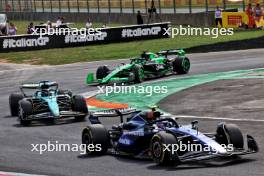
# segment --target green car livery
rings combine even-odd
[[[96,81],[93,73],[88,73],[86,81],[87,84],[91,84],[96,82],[100,84],[118,83],[122,83],[129,82],[138,83],[142,82],[146,79],[150,78],[154,78],[166,76],[166,75],[175,73],[180,74],[187,74],[190,69],[190,61],[185,55],[185,51],[181,49],[179,50],[162,50],[157,53],[149,52],[143,52],[139,58],[131,59],[130,63],[126,64],[122,64],[118,66],[113,70],[110,70],[106,65],[102,66],[99,66],[96,72]],[[170,55],[177,55],[173,57],[167,57]]]

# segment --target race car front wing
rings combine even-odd
[[[257,153],[259,150],[258,146],[255,140],[251,135],[247,135],[247,143],[248,149],[235,149],[234,151],[230,152],[222,153],[206,152],[192,152],[179,157],[180,161],[183,162],[197,161],[208,160],[219,158],[228,158],[234,156],[245,155],[250,154]]]
[[[60,111],[60,115],[59,116],[55,116],[50,113],[51,112],[47,112],[31,115],[27,116],[24,120],[32,121],[36,120],[49,119],[54,118],[52,119],[68,118],[78,116],[87,115],[84,113],[72,111]]]

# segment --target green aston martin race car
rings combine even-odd
[[[146,79],[151,78],[155,78],[164,76],[175,73],[180,74],[187,74],[190,69],[190,61],[185,55],[185,51],[181,49],[179,50],[162,50],[157,53],[149,52],[143,52],[139,58],[131,59],[130,63],[126,64],[122,64],[118,66],[113,70],[110,70],[106,65],[102,66],[99,66],[96,72],[96,80],[93,73],[88,73],[86,80],[87,84],[97,83],[101,84],[116,83],[122,83],[129,82],[138,83],[142,82]],[[173,57],[167,57],[170,55],[177,55]]]

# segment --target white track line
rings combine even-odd
[[[82,66],[84,64],[101,63],[114,61],[112,62],[124,61],[129,60],[129,58],[125,59],[121,59],[111,60],[106,60],[86,62],[80,62],[68,64],[58,65],[35,65],[37,66],[33,65],[25,65],[23,69],[23,65],[22,68],[13,69],[1,70],[0,73],[10,72],[17,71],[33,70],[37,69],[46,68],[62,68],[72,66]],[[8,64],[11,65],[13,64],[14,66],[21,65],[19,64],[12,63]]]
[[[4,172],[0,171],[0,176],[44,176],[46,175],[42,175],[28,174],[21,173],[11,172]]]
[[[29,67],[23,68],[14,69],[4,70],[0,71],[0,73],[13,72],[20,71],[24,71],[33,70],[47,68],[54,68],[51,66],[37,66],[35,67],[34,65],[33,67]]]
[[[242,121],[257,122],[264,122],[264,119],[246,119],[230,118],[214,117],[202,116],[204,117],[200,116],[196,116],[182,115],[177,115],[173,117],[182,118],[190,118],[199,119],[203,119],[218,120],[233,121]]]
[[[94,90],[96,91],[90,91],[80,94],[86,98],[89,98],[94,96],[98,94],[98,90]]]

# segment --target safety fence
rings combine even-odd
[[[0,0],[0,11],[5,12],[9,11],[10,12],[68,12],[81,13],[85,12],[90,13],[135,13],[139,10],[144,13],[148,13],[148,11],[152,4],[152,0]],[[263,0],[256,1],[246,0],[153,0],[154,5],[157,13],[165,14],[182,13],[187,13],[206,12],[214,10],[218,6],[223,9],[232,9],[236,8],[240,10],[244,10],[247,3],[252,2],[253,6],[257,3],[264,4]]]

